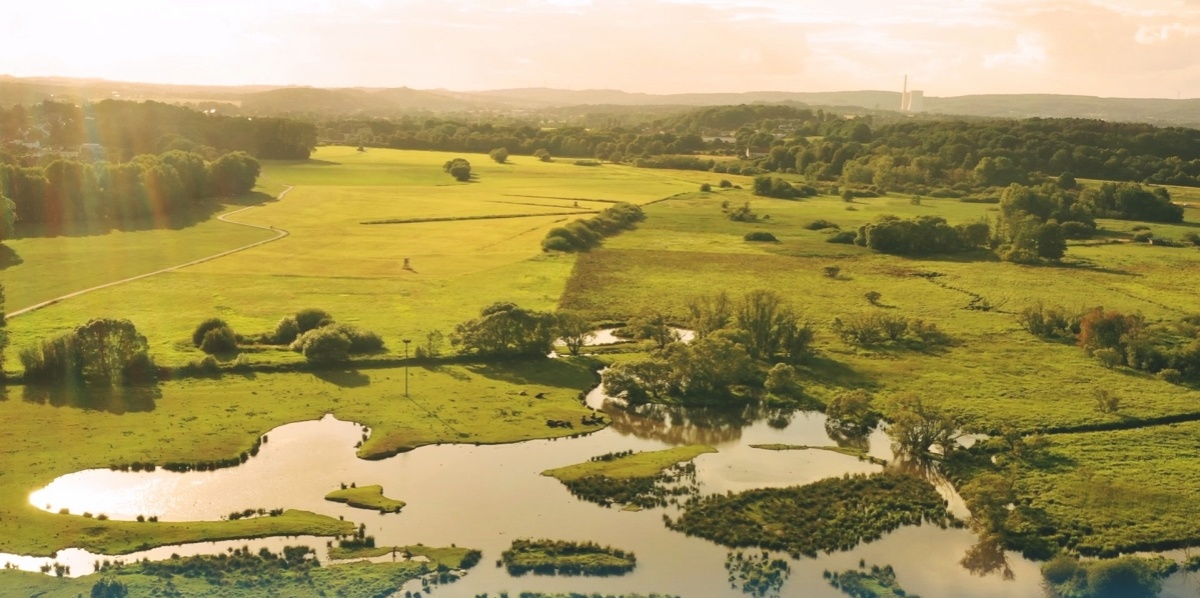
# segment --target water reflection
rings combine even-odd
[[[961,565],[972,574],[982,577],[998,573],[1003,580],[1015,580],[1015,575],[1009,562],[1008,556],[999,539],[992,534],[983,534],[975,545],[971,546],[960,561]]]
[[[25,401],[57,407],[68,407],[81,409],[102,411],[118,415],[131,412],[145,412],[154,410],[156,401],[163,395],[158,385],[141,385],[110,387],[106,386],[97,387],[78,385],[24,385],[22,397]]]
[[[836,475],[879,472],[882,466],[844,454],[819,450],[771,451],[752,448],[751,443],[827,446],[843,443],[866,449],[870,455],[894,462],[889,439],[880,429],[862,437],[831,438],[824,414],[740,406],[728,409],[646,406],[626,411],[610,404],[604,410],[614,425],[585,437],[488,446],[458,445],[426,446],[379,462],[357,459],[353,446],[362,434],[361,426],[331,418],[293,424],[269,431],[270,442],[243,466],[208,472],[121,472],[94,470],[62,476],[30,499],[35,507],[107,514],[114,519],[131,519],[142,513],[160,515],[164,521],[209,520],[248,507],[304,509],[365,524],[379,545],[465,545],[485,551],[484,564],[493,560],[517,537],[535,537],[598,542],[637,552],[639,567],[627,577],[602,579],[512,578],[504,570],[480,565],[454,587],[456,595],[525,591],[607,593],[662,592],[687,596],[739,597],[740,591],[729,588],[724,564],[728,549],[671,531],[661,524],[663,514],[677,515],[674,505],[627,513],[574,499],[564,485],[539,473],[619,450],[646,451],[699,442],[717,447],[719,452],[695,458],[695,484],[706,494],[805,484]],[[1024,598],[1041,595],[1037,564],[980,544],[971,530],[907,527],[850,551],[790,562],[793,573],[779,594],[788,597],[845,598],[822,580],[822,571],[854,568],[860,558],[894,566],[905,589],[929,598],[948,597]],[[383,485],[385,493],[408,502],[400,515],[375,516],[323,499],[342,482]],[[934,474],[937,468],[902,462],[893,466]],[[86,573],[92,555],[85,555],[83,566],[72,565],[72,575]],[[259,548],[260,541],[229,543]],[[182,548],[165,547],[159,559]],[[975,571],[1001,572],[981,579]],[[946,483],[950,499],[958,497]],[[209,552],[227,549],[218,543]],[[72,554],[63,550],[59,563]],[[296,540],[272,539],[285,545]]]

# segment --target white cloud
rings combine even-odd
[[[983,59],[983,66],[988,69],[1009,68],[1023,69],[1033,67],[1041,67],[1047,63],[1047,52],[1042,37],[1036,34],[1024,33],[1018,35],[1015,42],[1015,47],[1008,51],[986,55]]]

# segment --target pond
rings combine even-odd
[[[575,499],[560,482],[539,473],[615,450],[649,451],[690,443],[710,443],[720,451],[695,459],[700,492],[712,493],[801,484],[843,474],[881,471],[881,466],[827,450],[773,451],[750,448],[750,444],[836,445],[825,430],[823,414],[807,412],[787,414],[752,408],[724,411],[647,406],[632,413],[606,405],[614,424],[590,436],[489,446],[453,445],[427,446],[380,461],[358,460],[354,447],[364,431],[361,426],[329,417],[286,425],[271,431],[259,454],[241,466],[212,472],[123,472],[93,469],[64,476],[30,495],[31,503],[51,511],[104,513],[112,519],[134,519],[139,515],[156,515],[163,521],[210,520],[248,508],[299,508],[364,523],[379,545],[463,546],[484,550],[483,561],[448,591],[456,595],[529,591],[558,592],[657,592],[691,596],[743,596],[726,582],[726,548],[668,530],[662,522],[663,513],[677,514],[673,507],[631,513]],[[960,562],[978,540],[969,530],[922,526],[904,528],[850,551],[791,561],[792,572],[780,596],[843,597],[823,580],[822,571],[855,568],[861,558],[869,564],[892,564],[904,588],[925,598],[972,596],[1021,598],[1043,595],[1038,565],[1011,553],[976,546],[970,570]],[[513,577],[493,564],[517,537],[593,541],[635,552],[639,561],[635,571],[622,577],[597,578]],[[383,485],[386,495],[407,502],[401,513],[381,515],[326,501],[323,495],[349,482]],[[120,558],[127,560],[214,552],[242,546],[311,545],[325,558],[325,538],[270,539],[166,547]],[[88,574],[97,556],[69,549],[49,560],[0,555],[0,563],[8,561],[30,571],[49,561],[72,565],[71,575]],[[871,456],[892,459],[888,436],[878,431],[861,441]],[[1195,582],[1177,575],[1167,582],[1174,595],[1196,595]],[[942,489],[956,511],[963,512],[960,500],[948,485]],[[1011,569],[1012,579],[1004,579],[1002,561]]]

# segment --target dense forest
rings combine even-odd
[[[1029,182],[1032,172],[1056,176],[1068,171],[1078,177],[1192,186],[1200,185],[1200,130],[1077,119],[947,119],[870,116],[847,118],[835,113],[783,105],[746,105],[704,108],[656,119],[640,126],[603,126],[604,118],[591,118],[593,126],[542,126],[537,122],[408,116],[396,119],[338,119],[318,124],[323,139],[393,148],[485,153],[498,146],[527,156],[542,148],[554,156],[596,158],[650,167],[685,168],[750,175],[771,172],[802,174],[809,180],[878,187],[885,191],[957,196],[973,189]],[[705,156],[741,156],[737,162],[709,159]],[[664,155],[695,155],[691,160],[665,159]]]
[[[138,103],[114,100],[105,100],[83,106],[47,101],[31,106],[17,105],[0,111],[0,140],[5,144],[0,161],[12,162],[28,154],[28,148],[78,150],[85,144],[95,144],[102,148],[107,158],[116,161],[126,161],[143,154],[157,154],[173,150],[191,151],[211,159],[232,151],[244,151],[260,159],[306,159],[316,144],[316,129],[312,124],[283,118],[234,117],[155,102]]]

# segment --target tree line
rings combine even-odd
[[[60,229],[71,223],[107,223],[116,225],[141,221],[148,218],[187,215],[207,197],[242,195],[254,188],[260,173],[260,162],[243,152],[232,152],[209,161],[199,154],[178,150],[173,150],[160,155],[140,155],[125,163],[98,162],[92,163],[69,160],[57,160],[42,167],[24,167],[0,163],[0,196],[8,199],[1,208],[6,214],[10,208],[16,223]]]
[[[234,117],[151,101],[141,103],[115,100],[105,100],[80,106],[49,101],[30,106],[17,105],[7,109],[0,108],[0,141],[7,142],[0,156],[0,162],[30,164],[39,159],[15,142],[38,143],[41,148],[78,149],[84,144],[101,144],[109,159],[124,162],[142,154],[157,154],[173,150],[182,150],[200,154],[211,160],[224,153],[241,150],[261,159],[307,159],[318,141],[314,124],[284,118]]]

